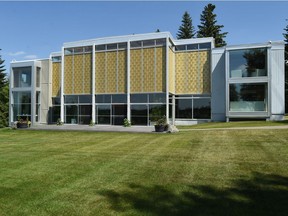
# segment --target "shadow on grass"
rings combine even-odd
[[[211,186],[195,186],[181,185],[181,188],[187,188],[182,191],[176,193],[175,188],[164,187],[160,185],[147,186],[131,184],[123,191],[118,192],[111,190],[102,191],[100,194],[106,198],[111,205],[111,208],[117,212],[126,213],[132,209],[136,213],[148,215],[274,215],[288,215],[288,178],[277,175],[265,175],[258,173],[254,173],[252,179],[246,180],[242,180],[235,182],[234,186],[230,188],[222,189],[215,188]]]

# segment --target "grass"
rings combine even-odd
[[[287,129],[277,130],[252,130],[190,131],[173,134],[101,133],[92,132],[31,131],[1,129],[0,134],[0,215],[125,215],[274,215],[288,215],[288,133]]]
[[[285,121],[244,121],[226,122],[212,122],[204,123],[193,125],[181,126],[177,126],[177,128],[182,129],[201,129],[220,128],[227,128],[246,127],[256,127],[275,126],[288,126],[288,120],[283,120]]]

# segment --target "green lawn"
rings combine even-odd
[[[182,129],[200,129],[219,128],[226,128],[245,127],[256,127],[275,126],[288,126],[288,120],[280,121],[266,121],[262,120],[264,121],[244,121],[226,122],[211,122],[198,124],[194,125],[182,126],[177,126],[177,128]]]
[[[288,215],[288,130],[232,130],[190,131],[173,134],[147,134],[125,133],[27,131],[2,129],[0,133],[0,215],[68,215],[192,215]]]

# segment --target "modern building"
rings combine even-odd
[[[227,121],[231,119],[253,119],[280,120],[284,117],[284,42],[280,41],[257,44],[230,46],[219,48],[214,48],[214,38],[203,38],[175,40],[169,32],[155,33],[110,37],[64,43],[61,51],[53,53],[46,59],[12,62],[10,73],[10,122],[16,121],[20,118],[27,118],[34,124],[54,124],[59,119],[66,124],[88,124],[92,122],[99,124],[122,125],[125,117],[135,125],[150,125],[164,115],[170,123],[178,125],[191,124],[206,121]]]

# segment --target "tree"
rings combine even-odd
[[[1,54],[0,57],[0,127],[4,127],[8,126],[9,107],[9,86],[8,82],[6,78],[6,74],[4,73],[5,69],[3,63],[5,62],[2,59]]]
[[[186,10],[182,18],[182,24],[179,28],[177,35],[177,39],[185,39],[194,38],[195,36],[195,32],[194,28],[192,24],[192,19],[190,15]]]
[[[217,47],[221,47],[226,45],[226,43],[224,39],[228,33],[229,32],[222,32],[221,34],[221,29],[225,26],[221,25],[218,25],[217,22],[216,17],[217,15],[213,12],[216,6],[210,3],[206,6],[205,6],[200,17],[200,25],[198,25],[198,28],[197,37],[203,38],[201,37],[213,37],[215,40],[215,46]]]

